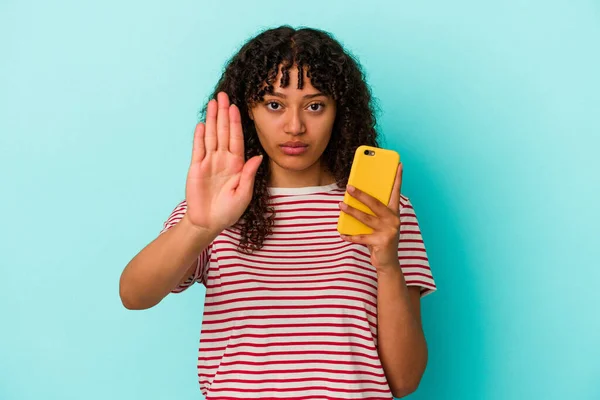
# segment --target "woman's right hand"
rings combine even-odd
[[[206,123],[198,123],[195,130],[191,165],[188,172],[186,187],[186,197],[187,209],[185,217],[196,227],[217,232],[235,224],[247,208],[252,198],[256,173],[262,160],[262,156],[256,156],[245,162],[244,143],[240,112],[236,105],[229,105],[229,99],[226,93],[220,92],[215,100],[210,100],[207,107]]]

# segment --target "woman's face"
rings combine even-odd
[[[330,139],[336,113],[336,109],[334,100],[318,91],[312,86],[304,71],[303,90],[297,89],[298,79],[298,70],[296,66],[289,70],[289,85],[285,88],[280,87],[280,81],[282,74],[280,69],[274,85],[274,94],[265,94],[263,102],[255,105],[249,111],[254,122],[260,143],[268,155],[271,161],[271,170],[274,175],[285,173],[294,175],[300,173],[318,175],[322,170],[321,157]]]

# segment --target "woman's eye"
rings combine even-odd
[[[278,102],[268,101],[270,102],[266,102],[266,106],[269,110],[276,111],[280,110],[282,108],[281,104],[277,103]],[[309,106],[310,111],[316,112],[320,111],[324,108],[324,104],[322,103],[314,103],[310,105]]]
[[[319,103],[314,103],[309,106],[312,112],[313,111],[320,111],[324,105],[325,104]]]

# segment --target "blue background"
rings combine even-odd
[[[600,3],[596,1],[419,1],[246,2],[142,1],[5,1],[0,2],[0,164],[1,172],[0,289],[0,399],[201,399],[195,368],[203,298],[201,284],[146,311],[128,311],[119,303],[118,284],[120,273],[130,259],[159,233],[165,218],[182,198],[197,114],[220,75],[224,63],[244,41],[263,28],[282,24],[305,25],[329,30],[362,61],[380,107],[379,128],[386,138],[385,145],[399,151],[405,164],[403,191],[415,205],[439,291],[423,299],[424,324],[430,350],[429,366],[414,399],[600,399],[599,241],[600,57]]]

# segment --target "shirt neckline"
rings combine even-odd
[[[325,192],[329,192],[333,190],[340,189],[336,182],[328,185],[315,186],[299,187],[268,187],[268,190],[271,195],[299,195],[320,193]]]

